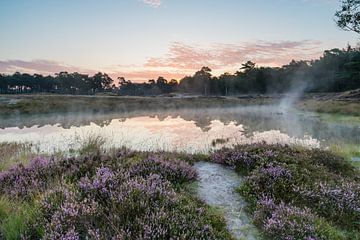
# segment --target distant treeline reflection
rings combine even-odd
[[[293,113],[283,114],[279,113],[277,106],[250,106],[246,107],[203,109],[202,108],[199,115],[199,109],[182,109],[171,111],[160,110],[105,113],[94,114],[85,112],[83,113],[56,114],[24,115],[17,118],[0,118],[0,129],[17,128],[21,129],[34,127],[39,128],[50,126],[56,126],[63,129],[69,129],[73,127],[79,128],[93,124],[102,127],[112,126],[113,121],[118,122],[132,121],[143,117],[145,122],[147,117],[162,122],[169,118],[169,120],[179,118],[180,122],[184,121],[193,122],[195,126],[206,132],[210,130],[212,121],[215,120],[219,121],[226,126],[232,123],[243,126],[245,135],[272,130],[278,130],[293,137],[302,138],[307,134],[317,139],[322,140],[326,139],[330,143],[340,140],[346,143],[359,143],[360,128],[356,125],[346,124],[339,124],[321,121],[315,116]]]
[[[360,49],[349,47],[345,49],[334,49],[325,51],[322,57],[316,60],[306,61],[292,61],[288,64],[281,67],[259,67],[253,62],[249,61],[243,64],[235,74],[225,73],[218,77],[212,76],[210,67],[204,67],[193,75],[185,77],[179,81],[174,79],[170,80],[160,77],[156,80],[152,79],[145,83],[135,83],[122,77],[118,77],[118,84],[108,75],[100,72],[92,76],[86,74],[61,72],[52,76],[45,76],[38,74],[31,75],[17,72],[12,75],[0,74],[0,93],[12,93],[16,94],[27,93],[49,93],[72,94],[94,94],[100,92],[111,92],[115,94],[143,96],[176,93],[189,93],[205,95],[227,95],[249,93],[282,93],[300,89],[305,92],[337,92],[360,88]]]

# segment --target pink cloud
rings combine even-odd
[[[259,65],[281,66],[287,63],[293,59],[300,60],[300,59],[305,60],[316,58],[320,56],[322,52],[321,48],[322,42],[307,40],[302,41],[280,41],[276,42],[260,41],[251,43],[231,44],[214,44],[208,47],[192,46],[182,43],[176,42],[172,44],[169,49],[169,53],[162,57],[148,59],[144,66],[146,67],[159,68],[170,68],[188,70],[197,70],[203,66],[208,66],[214,69],[220,69],[239,66],[244,62],[248,60],[254,61]]]
[[[304,40],[302,41],[264,41],[248,42],[236,44],[227,44],[221,43],[204,46],[198,45],[191,45],[178,42],[174,42],[170,46],[167,54],[159,57],[153,57],[146,60],[144,64],[113,65],[105,67],[100,70],[109,74],[114,80],[118,77],[121,76],[136,82],[142,82],[162,76],[168,79],[180,79],[187,75],[191,75],[204,66],[208,66],[214,70],[214,74],[217,75],[227,71],[234,72],[239,69],[242,63],[251,60],[262,66],[280,66],[289,63],[292,59],[299,60],[308,60],[318,58],[322,53],[325,48],[320,41]],[[59,62],[46,60],[35,60],[29,61],[15,60],[0,61],[0,73],[13,73],[17,71],[30,73],[53,74],[62,71],[75,72],[73,71],[89,74],[93,74],[99,70],[89,69],[64,64]]]
[[[19,60],[6,60],[4,61],[0,61],[0,72],[5,73],[13,73],[17,71],[22,72],[33,73],[48,74],[52,74],[63,71],[74,72],[76,71],[79,72],[93,73],[94,71],[73,66],[63,64],[55,61],[43,60],[33,60],[29,61]]]
[[[169,80],[172,79],[180,79],[184,77],[185,75],[184,73],[176,72],[177,71],[156,70],[137,70],[133,71],[115,71],[108,74],[115,80],[119,77],[123,77],[128,80],[130,80],[136,82],[146,82],[150,79],[156,79],[160,76],[164,77]]]

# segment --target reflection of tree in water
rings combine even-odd
[[[47,125],[57,125],[65,129],[72,127],[88,126],[92,123],[102,127],[110,125],[113,120],[124,122],[133,118],[142,117],[147,117],[156,119],[162,122],[169,118],[175,119],[180,118],[186,121],[193,121],[196,126],[200,128],[205,132],[211,130],[211,124],[213,120],[218,120],[226,126],[232,123],[244,125],[245,135],[251,135],[255,132],[262,132],[272,130],[278,130],[293,137],[303,138],[305,134],[320,140],[324,139],[328,142],[333,143],[340,141],[347,143],[360,143],[360,127],[342,124],[328,123],[319,120],[318,118],[304,114],[292,113],[281,113],[277,107],[263,106],[257,107],[221,108],[213,109],[186,109],[166,111],[139,111],[106,113],[81,113],[51,114],[33,115],[29,114],[4,117],[0,117],[0,128],[17,127],[21,128],[37,126],[40,127]]]

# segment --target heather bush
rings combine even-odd
[[[264,167],[260,167],[253,171],[250,175],[245,178],[244,186],[240,189],[244,194],[251,195],[256,198],[259,196],[266,195],[278,200],[284,200],[288,201],[292,199],[293,195],[292,193],[293,179],[293,173],[284,167],[277,165],[270,164]]]
[[[0,193],[5,194],[12,197],[19,197],[24,198],[42,191],[46,189],[50,181],[54,175],[52,167],[53,160],[48,158],[38,157],[31,160],[29,165],[25,167],[21,164],[10,169],[6,171],[0,173]]]
[[[113,168],[121,168],[123,161],[130,156],[133,156],[134,152],[123,149],[116,151],[113,156],[108,154],[97,154],[59,159],[42,157],[38,157],[31,160],[27,166],[20,164],[6,171],[0,172],[0,193],[13,197],[22,198],[30,198],[35,195],[44,191],[58,182],[76,182],[84,176],[93,174],[98,167],[103,166],[109,166]]]
[[[341,158],[323,150],[309,150],[287,146],[257,144],[251,145],[237,146],[233,149],[221,149],[208,156],[195,156],[166,153],[142,153],[121,149],[108,153],[97,152],[81,156],[60,159],[39,157],[32,159],[27,166],[19,165],[0,173],[0,238],[11,239],[118,239],[230,239],[224,219],[212,213],[207,206],[199,202],[185,190],[186,184],[196,180],[197,174],[190,163],[200,160],[207,160],[232,167],[241,174],[246,175],[238,190],[248,202],[248,211],[253,217],[255,223],[263,232],[266,239],[328,239],[332,240],[345,239],[360,239],[359,229],[360,219],[360,176],[359,171]]]
[[[137,155],[124,149],[115,152],[111,155],[100,154],[87,156],[74,157],[66,159],[34,158],[28,166],[19,165],[0,174],[0,189],[2,194],[7,196],[27,200],[26,205],[21,205],[22,210],[16,214],[4,203],[0,208],[0,216],[1,236],[7,239],[123,239],[230,239],[223,220],[208,213],[206,206],[198,202],[174,185],[187,183],[196,179],[196,172],[188,163],[178,160],[167,160],[155,155],[130,164],[131,160],[146,155]],[[40,208],[33,208],[40,197]],[[56,180],[59,184],[54,184]]]
[[[241,171],[242,173],[246,173],[252,170],[263,160],[261,155],[252,155],[247,152],[231,149],[220,149],[222,150],[215,151],[211,156],[211,161],[217,163],[234,167],[236,167],[238,171]]]
[[[304,201],[308,205],[313,209],[320,215],[330,219],[340,225],[349,228],[360,228],[360,183],[353,182],[347,181],[343,181],[337,184],[320,183],[316,183],[310,188],[303,187],[296,190],[301,196]]]
[[[225,224],[219,230],[212,226],[212,221],[208,219],[206,209],[201,206],[183,194],[177,193],[170,182],[160,175],[152,174],[145,176],[132,176],[123,171],[115,172],[107,167],[97,168],[94,176],[82,178],[77,186],[63,188],[47,193],[42,202],[42,210],[45,221],[45,232],[44,239],[171,239],[210,239],[229,238],[228,234],[224,232]]]
[[[164,178],[168,180],[173,183],[179,183],[179,184],[194,180],[196,179],[197,175],[196,171],[187,163],[183,161],[175,160],[165,160],[159,156],[154,156],[146,159],[138,163],[133,165],[129,170],[130,176],[140,176],[145,177],[149,175],[155,173],[160,175]]]
[[[214,162],[239,168],[237,170],[242,173],[248,173],[256,168],[265,164],[273,163],[278,164],[295,165],[302,168],[313,170],[322,169],[327,173],[339,175],[347,177],[356,177],[358,171],[347,161],[345,159],[330,152],[318,149],[305,149],[301,147],[293,147],[286,145],[269,145],[258,143],[260,144],[239,145],[234,147],[234,149],[230,149],[226,148],[215,151],[211,156],[211,160]]]
[[[329,151],[325,151],[317,149],[314,149],[310,151],[309,158],[312,163],[313,164],[323,166],[330,172],[347,177],[355,178],[359,178],[358,174],[357,176],[358,171],[351,164],[348,160],[344,159],[344,158],[332,153]]]
[[[315,223],[316,217],[312,214],[310,210],[306,208],[302,209],[288,204],[281,203],[277,205],[275,203],[271,198],[263,198],[258,202],[256,210],[254,214],[254,221],[263,231],[266,236],[271,239],[287,240],[292,239],[318,239],[315,227]]]
[[[359,201],[360,197],[359,190],[359,171],[344,159],[326,151],[315,149],[310,150],[286,146],[270,145],[247,145],[235,147],[234,152],[246,153],[246,159],[244,154],[232,154],[230,149],[219,150],[212,155],[212,161],[235,167],[240,174],[245,174],[245,178],[239,189],[240,194],[248,201],[247,211],[252,214],[256,223],[271,240],[276,235],[282,236],[282,239],[306,239],[294,230],[303,228],[297,221],[293,222],[296,215],[311,227],[310,233],[306,237],[315,237],[321,239],[355,239],[359,237],[360,221],[359,212],[360,206]],[[292,226],[297,226],[293,230],[289,230]],[[232,156],[242,156],[237,159]],[[286,218],[287,215],[292,219]]]

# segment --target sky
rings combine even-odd
[[[215,76],[225,72],[236,72],[247,59],[256,62],[258,66],[281,66],[292,60],[308,60],[320,57],[325,49],[344,48],[348,44],[356,45],[359,39],[355,33],[343,31],[335,26],[334,15],[340,4],[338,0],[152,0],[0,0],[0,73],[12,73],[16,71],[32,73],[51,74],[62,71],[77,72],[92,74],[99,71],[105,72],[115,79],[121,76],[134,81],[146,81],[161,76],[171,79],[179,79],[192,74],[203,66],[210,66]]]

